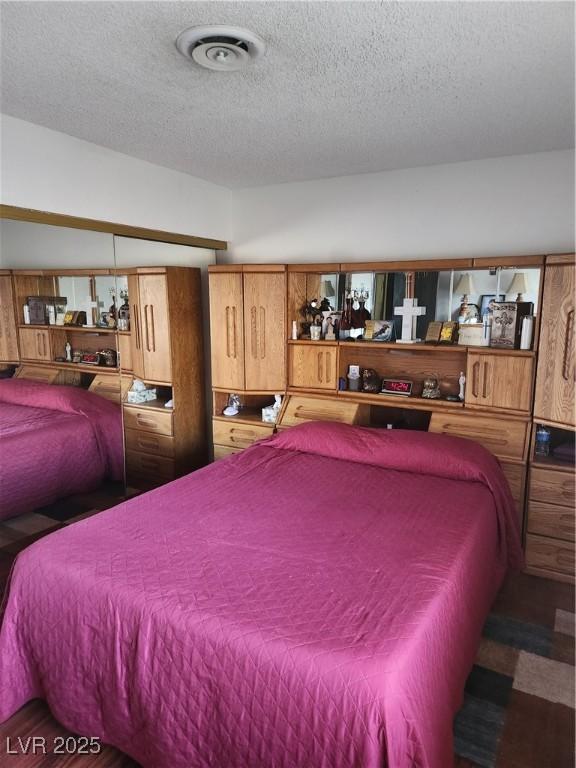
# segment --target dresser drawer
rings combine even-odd
[[[173,434],[172,427],[172,415],[170,412],[162,413],[164,412],[143,408],[124,407],[123,411],[125,428],[161,434],[169,436]]]
[[[570,507],[573,511],[575,503],[574,475],[572,472],[556,471],[546,468],[532,467],[530,471],[530,499],[541,501],[552,504]]]
[[[563,540],[575,541],[575,515],[574,510],[541,502],[530,499],[528,507],[528,532],[542,535]]]
[[[287,404],[282,414],[279,426],[288,427],[311,421],[325,421],[340,422],[348,424],[358,424],[360,414],[365,407],[356,403],[343,401],[343,399],[335,400],[301,396],[289,395]]]
[[[162,456],[169,457],[174,457],[174,438],[170,436],[161,434],[130,429],[126,429],[125,433],[126,449]]]
[[[136,476],[152,483],[161,482],[167,482],[175,478],[175,466],[173,460],[164,456],[153,455],[133,450],[126,450],[126,466],[129,484],[132,477]]]
[[[466,415],[433,413],[430,422],[429,431],[467,438],[481,444],[488,450],[501,459],[521,459],[525,457],[528,428],[528,422],[507,420],[503,418],[482,417],[477,415]]]
[[[565,542],[532,534],[528,534],[526,538],[526,563],[528,568],[540,569],[566,575],[574,575],[574,556],[575,548],[573,543]]]
[[[218,460],[237,453],[241,452],[242,448],[235,448],[228,446],[214,445],[213,447],[214,461]]]
[[[225,422],[218,419],[213,419],[213,439],[215,444],[239,448],[245,448],[251,445],[258,440],[269,437],[273,434],[274,425],[263,425],[243,424],[236,422]]]

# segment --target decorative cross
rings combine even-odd
[[[394,307],[394,314],[402,316],[402,332],[401,339],[397,339],[397,343],[415,343],[419,341],[416,337],[416,329],[417,317],[426,314],[426,307],[418,307],[418,298],[404,298],[402,307]]]

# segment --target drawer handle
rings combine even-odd
[[[571,352],[572,348],[572,343],[571,341],[573,332],[574,318],[574,308],[568,312],[566,326],[564,341],[564,348],[562,368],[562,377],[567,381],[569,380],[570,370],[570,360],[572,356]]]
[[[148,303],[144,307],[144,314],[145,336],[146,349],[149,353],[151,351],[150,344],[149,326],[148,321]]]
[[[478,376],[480,364],[477,360],[473,365],[472,374],[473,372],[472,379],[472,393],[474,397],[478,397]]]
[[[488,369],[488,365],[485,361],[483,371],[482,387],[483,391],[483,398],[487,398],[487,379]]]
[[[157,422],[153,419],[148,417],[142,416],[139,413],[136,417],[136,419],[137,423],[143,426],[150,426],[155,427],[157,426]]]
[[[326,371],[326,382],[328,383],[330,379],[330,352],[326,352],[326,367],[325,365]]]
[[[261,306],[260,309],[259,343],[260,351],[260,358],[264,359],[266,354],[265,345],[266,334],[265,331],[265,308]]]
[[[139,447],[144,448],[152,448],[156,449],[160,446],[158,440],[151,439],[149,440],[144,439],[140,438],[138,442]]]
[[[226,355],[229,359],[231,356],[230,331],[230,306],[226,306],[225,311],[226,338]]]
[[[257,358],[257,329],[256,310],[256,306],[252,306],[250,311],[251,319],[251,354],[253,358]]]
[[[323,358],[323,352],[318,352],[317,357],[318,379],[320,383],[323,383],[322,360]]]
[[[151,333],[151,337],[152,351],[154,352],[156,351],[155,340],[155,334],[154,311],[154,307],[151,303],[150,307],[150,311]]]
[[[138,304],[134,303],[132,306],[132,315],[134,319],[135,333],[135,346],[136,350],[141,350],[141,334],[139,313]]]

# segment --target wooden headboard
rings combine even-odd
[[[76,386],[81,386],[82,373],[68,370],[59,370],[41,366],[27,365],[21,365],[15,370],[14,377],[49,384],[56,384]],[[96,373],[88,388],[91,392],[114,402],[120,403],[123,396],[130,387],[132,380],[132,376],[118,376],[104,375]]]

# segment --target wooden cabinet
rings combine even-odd
[[[210,274],[209,280],[210,288],[210,326],[212,386],[233,392],[245,390],[244,353],[243,277],[241,272],[219,272]]]
[[[308,342],[289,344],[289,386],[296,388],[326,390],[337,390],[337,354],[338,348],[336,344]]]
[[[490,408],[515,411],[529,413],[531,409],[533,372],[533,357],[526,355],[509,355],[501,353],[488,353],[474,352],[468,351],[467,373],[466,405],[480,406]]]
[[[31,327],[29,328],[19,328],[19,334],[21,357],[23,360],[52,361],[50,338],[50,331],[46,329]]]
[[[287,395],[280,417],[278,425],[280,429],[290,427],[310,421],[330,421],[351,424],[359,424],[364,423],[369,407],[353,402],[344,402],[334,399],[301,395]]]
[[[0,362],[17,362],[19,359],[17,333],[15,304],[13,295],[12,278],[9,273],[5,274],[0,274]]]
[[[171,310],[176,314],[178,307],[170,307],[167,291],[166,274],[142,274],[129,276],[129,294],[133,326],[131,350],[132,368],[135,375],[147,381],[170,383],[172,379],[170,327],[169,315]],[[181,311],[185,312],[184,306]]]
[[[224,271],[220,268],[210,271],[210,316],[212,383],[214,388],[228,391],[283,392],[286,386],[285,344],[286,312],[286,279],[284,267],[263,271],[253,269],[243,272],[239,270]]]
[[[574,408],[576,391],[575,390],[575,303],[574,299],[575,283],[575,267],[573,263],[547,264],[545,272],[537,374],[534,409],[535,420],[571,427],[576,425]]]
[[[244,300],[245,357],[245,390],[284,391],[286,383],[285,366],[285,324],[286,282],[284,273],[244,273],[243,278]]]

